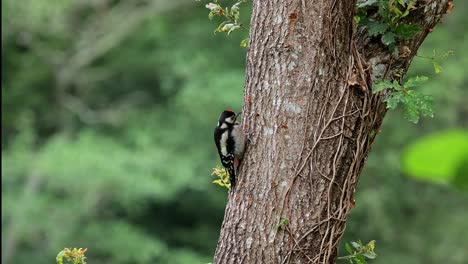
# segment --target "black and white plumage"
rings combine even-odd
[[[235,187],[236,177],[236,172],[239,162],[242,158],[244,153],[245,141],[244,134],[240,125],[241,124],[236,123],[237,115],[231,110],[224,110],[221,114],[214,132],[214,138],[220,159],[223,166],[225,167],[229,174],[231,183],[231,187]]]

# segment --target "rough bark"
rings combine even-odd
[[[408,18],[411,22],[419,24],[423,30],[412,39],[398,45],[405,53],[396,58],[377,40],[368,37],[365,30],[353,31],[353,20],[354,0],[254,0],[247,63],[243,116],[244,128],[250,140],[235,189],[230,192],[224,220],[214,259],[216,263],[335,263],[338,244],[344,232],[347,216],[354,205],[353,195],[358,179],[371,145],[385,114],[384,94],[372,94],[369,89],[374,81],[384,78],[397,79],[403,76],[422,41],[435,25],[446,10],[450,0],[435,0],[421,1]]]

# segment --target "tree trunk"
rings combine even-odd
[[[398,48],[406,51],[396,58],[376,39],[369,38],[365,30],[354,30],[353,20],[355,0],[254,0],[247,62],[243,117],[244,128],[250,141],[240,171],[237,186],[230,193],[220,236],[214,259],[216,263],[334,263],[337,256],[337,248],[344,231],[347,217],[354,204],[353,194],[371,144],[381,124],[386,111],[383,93],[373,95],[370,89],[373,82],[380,79],[399,79],[406,71],[420,44],[446,10],[450,0],[418,1],[417,9],[411,12],[408,20],[424,29],[410,40],[398,43]]]

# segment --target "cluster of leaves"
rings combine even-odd
[[[411,24],[404,23],[403,20],[411,11],[415,7],[417,0],[358,0],[357,9],[356,21],[358,25],[366,27],[370,36],[381,37],[381,42],[385,45],[389,47],[392,52],[396,50],[396,40],[401,39],[409,39],[414,36],[414,34],[420,31],[419,26]],[[374,10],[377,9],[375,16],[369,17],[369,11]]]
[[[365,264],[367,263],[366,259],[374,259],[378,256],[377,255],[374,251],[375,247],[375,240],[370,241],[370,242],[365,245],[364,246],[360,240],[356,242],[351,242],[351,244],[347,243],[345,244],[345,248],[349,255],[340,257],[338,257],[338,260],[347,260],[352,264]]]
[[[248,28],[243,25],[240,21],[240,5],[248,0],[237,0],[231,7],[227,6],[223,7],[219,4],[218,0],[214,0],[213,2],[206,4],[206,8],[210,10],[209,19],[212,20],[215,16],[222,17],[224,20],[218,26],[215,30],[214,33],[221,32],[225,33],[228,35],[234,31],[242,29],[248,31]],[[240,47],[246,47],[248,42],[248,38],[241,40]]]
[[[218,179],[217,179],[211,182],[213,183],[226,188],[229,189],[230,189],[230,178],[228,173],[225,168],[222,167],[218,165],[214,169],[213,167],[213,171],[211,175],[215,175]]]
[[[86,264],[86,258],[85,254],[87,250],[87,248],[84,249],[80,248],[79,249],[75,248],[72,249],[68,248],[64,248],[64,250],[60,251],[57,256],[56,259],[57,264],[64,264],[64,257],[66,261],[66,263],[79,264]]]
[[[430,95],[426,95],[421,92],[409,89],[420,85],[428,80],[429,78],[425,76],[410,77],[402,86],[395,79],[393,82],[386,80],[377,81],[373,88],[374,93],[388,89],[390,92],[385,100],[387,103],[387,108],[394,110],[400,102],[404,107],[404,117],[408,120],[414,123],[418,123],[420,117],[422,116],[433,117],[434,111],[434,98]],[[435,74],[439,74],[442,70],[442,66],[440,65],[440,61],[446,59],[451,55],[453,55],[453,51],[448,51],[442,54],[438,54],[434,49],[432,56],[427,56],[417,55],[417,57],[429,60],[431,61]]]
[[[396,41],[402,39],[409,39],[415,35],[421,28],[417,25],[405,23],[404,18],[408,16],[413,9],[416,8],[417,0],[357,0],[357,14],[355,18],[358,25],[367,28],[369,35],[376,37],[381,37],[381,42],[388,47],[392,52],[396,52]],[[386,100],[388,109],[395,109],[400,102],[404,107],[404,117],[408,120],[414,123],[418,122],[421,116],[426,116],[433,117],[433,98],[418,91],[408,89],[420,84],[428,79],[427,77],[415,77],[409,79],[405,84],[401,85],[396,81],[391,82],[385,80],[377,82],[374,86],[374,93],[387,89],[390,91]],[[240,17],[239,6],[248,0],[237,0],[231,8],[222,6],[215,0],[205,5],[210,11],[209,16],[210,20],[216,16],[223,17],[225,20],[219,24],[215,32],[224,32],[228,35],[235,30],[244,29],[248,31],[239,21]],[[442,69],[437,59],[444,59],[454,53],[450,51],[440,56],[434,51],[433,57],[417,56],[419,57],[431,60],[436,74],[440,73]],[[248,39],[244,39],[241,43],[241,47],[246,47]],[[223,186],[223,180],[218,180],[217,184]]]
[[[418,123],[421,116],[429,117],[433,117],[434,111],[434,102],[432,96],[426,95],[419,91],[412,89],[415,87],[420,85],[428,80],[428,77],[424,76],[417,76],[408,79],[406,82],[401,85],[395,80],[392,82],[388,80],[382,80],[377,82],[373,87],[373,92],[375,93],[386,90],[388,93],[385,101],[387,104],[387,108],[394,110],[400,102],[403,106],[404,118],[414,123]]]

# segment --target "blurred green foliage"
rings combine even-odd
[[[465,165],[468,163],[468,132],[461,130],[449,130],[424,137],[409,145],[404,154],[404,160],[403,167],[404,171],[413,177],[431,182],[439,183],[450,184],[456,188],[465,189],[468,187],[468,172]]]
[[[51,263],[60,248],[71,245],[89,248],[88,260],[98,263],[197,263],[209,261],[213,253],[223,215],[226,192],[212,186],[211,168],[219,163],[211,135],[219,114],[225,108],[240,109],[242,102],[244,51],[238,45],[240,38],[234,43],[223,36],[215,36],[209,29],[212,25],[205,17],[205,8],[190,1],[66,1],[3,1],[2,36],[2,187],[2,240],[2,259],[9,263],[25,263],[32,259],[37,263]]]
[[[236,31],[228,36],[212,34],[213,23],[207,19],[205,4],[188,0],[145,0],[125,1],[103,0],[71,1],[3,0],[2,8],[2,263],[53,263],[58,251],[70,245],[87,248],[87,261],[95,263],[206,263],[212,259],[222,220],[227,191],[212,184],[211,169],[219,163],[211,137],[219,113],[226,108],[241,109],[244,74],[245,49],[239,47],[239,43],[245,36]],[[429,36],[418,54],[429,55],[436,49],[441,51],[454,50],[455,54],[441,63],[442,73],[435,76],[431,64],[426,60],[415,58],[411,74],[430,76],[430,81],[424,84],[424,89],[435,97],[436,110],[434,119],[422,121],[416,126],[402,119],[400,111],[389,113],[369,158],[356,193],[356,207],[350,216],[344,241],[376,239],[379,246],[379,257],[372,263],[464,263],[468,257],[468,197],[447,187],[414,181],[400,172],[402,149],[422,135],[453,128],[466,129],[468,117],[467,93],[468,45],[466,3],[458,1],[452,13]]]

